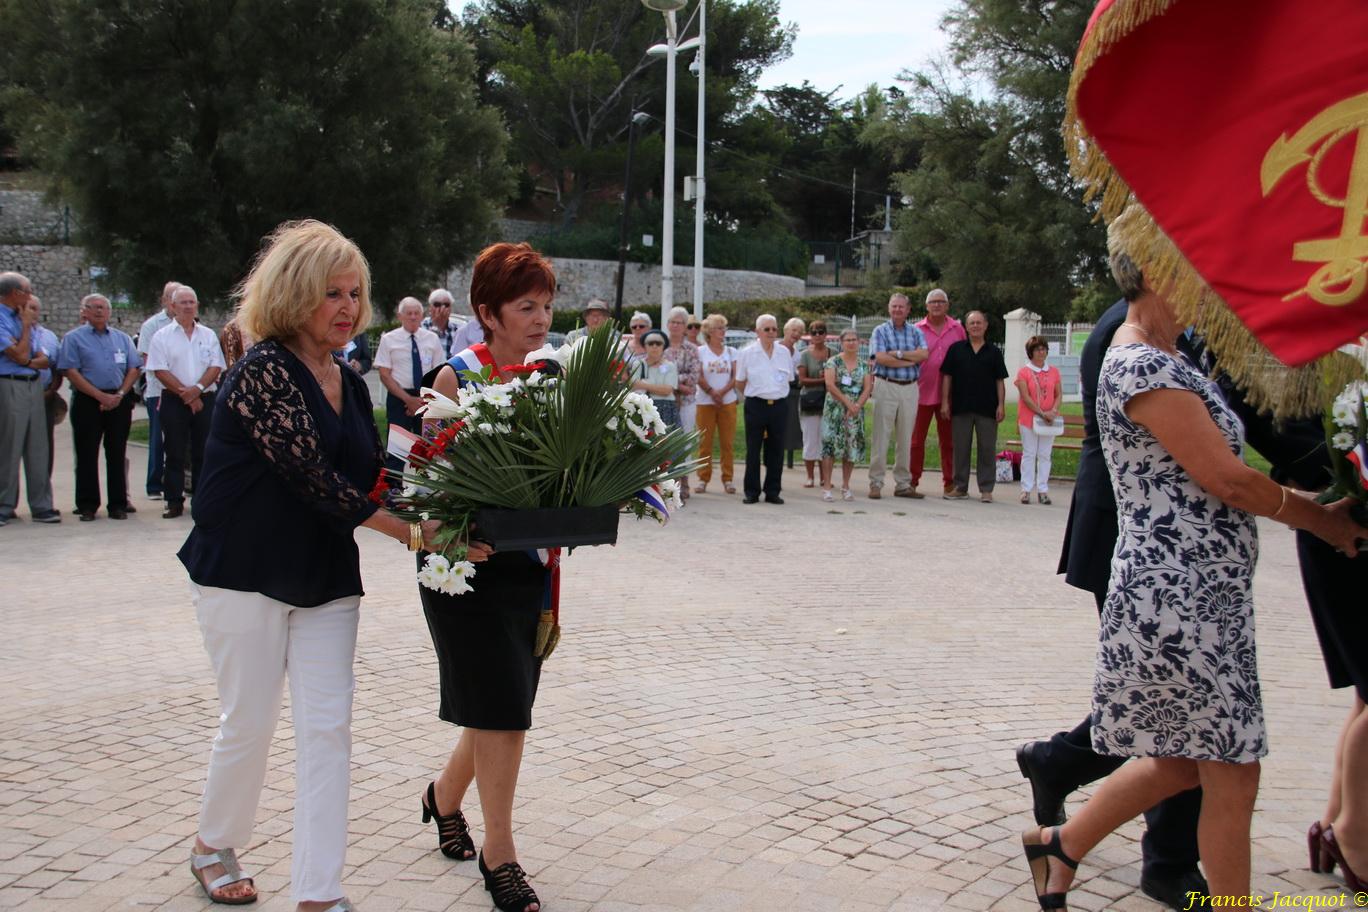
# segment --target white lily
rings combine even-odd
[[[446,419],[460,417],[461,409],[457,402],[452,400],[441,393],[431,388],[423,387],[420,392],[420,397],[426,402],[415,413],[429,419]]]

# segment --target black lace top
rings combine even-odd
[[[354,529],[378,509],[367,497],[384,461],[366,383],[343,364],[343,408],[336,414],[310,370],[289,350],[272,340],[256,344],[228,372],[216,402],[192,509],[195,526],[178,555],[195,584],[258,593],[295,606],[310,607],[362,592]]]

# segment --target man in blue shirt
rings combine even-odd
[[[919,499],[924,496],[912,488],[910,468],[911,439],[919,401],[918,379],[921,365],[930,356],[923,334],[909,319],[910,304],[906,294],[894,293],[887,304],[890,320],[876,327],[871,337],[870,353],[874,362],[873,413],[869,476],[871,499],[880,499],[887,467],[887,450],[891,436],[895,445],[895,461],[893,472],[895,496]]]
[[[18,272],[0,272],[0,527],[14,518],[19,499],[19,474],[22,461],[31,516],[35,521],[49,523],[60,522],[60,514],[54,510],[50,478],[48,438],[40,372],[51,367],[49,357],[40,347],[34,330],[36,318],[29,304],[32,293],[30,281]]]
[[[69,332],[63,340],[57,367],[64,371],[74,390],[70,412],[76,456],[76,508],[82,522],[92,521],[100,504],[98,457],[102,442],[104,448],[108,515],[112,519],[127,519],[127,498],[125,464],[126,445],[131,424],[132,398],[129,394],[138,375],[142,361],[130,337],[118,329],[109,327],[110,307],[108,298],[93,293],[82,300],[88,323]]]
[[[48,454],[47,468],[49,483],[52,475],[55,451],[54,430],[61,417],[65,416],[65,404],[61,401],[59,393],[63,380],[62,372],[54,368],[61,348],[59,338],[54,332],[41,324],[41,300],[34,294],[28,304],[34,322],[32,331],[35,347],[48,357],[49,367],[39,370],[39,385],[43,392],[45,419],[47,430]],[[54,515],[60,516],[59,511],[53,510]]]

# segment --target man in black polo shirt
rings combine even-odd
[[[953,490],[944,494],[945,499],[963,499],[967,497],[971,438],[977,436],[977,477],[980,500],[991,503],[995,480],[995,454],[998,424],[1004,419],[1006,366],[1001,350],[986,341],[987,319],[981,311],[970,311],[964,322],[968,338],[953,344],[947,352],[941,368],[941,416],[952,421],[953,459]]]

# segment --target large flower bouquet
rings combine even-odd
[[[691,470],[697,434],[666,428],[649,396],[633,391],[617,329],[607,324],[572,345],[530,353],[522,365],[486,366],[461,372],[465,382],[455,401],[429,388],[423,392],[426,434],[412,445],[401,490],[389,496],[394,512],[411,521],[435,519],[442,523],[435,549],[418,575],[421,585],[455,595],[471,590],[476,569],[465,557],[470,539],[490,541],[483,526],[521,525],[526,530],[544,529],[541,540],[520,547],[553,547],[615,540],[618,510],[666,522],[670,507],[680,504],[679,478]],[[611,535],[583,534],[585,524],[601,524],[605,512],[610,513]]]
[[[1360,524],[1368,525],[1368,380],[1360,379],[1349,383],[1335,399],[1325,420],[1326,433],[1334,478],[1331,488],[1321,497],[1326,502],[1346,497],[1355,500],[1351,513]]]

